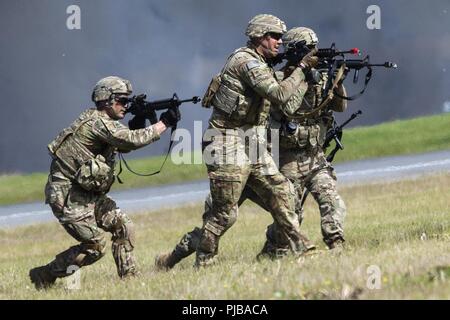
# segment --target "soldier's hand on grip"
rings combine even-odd
[[[158,122],[157,115],[155,111],[156,110],[150,110],[150,111],[146,113],[145,118],[149,120],[152,125]]]
[[[173,108],[169,108],[168,110],[161,114],[160,119],[167,127],[174,127],[181,118],[181,117],[178,105],[177,107]]]
[[[315,47],[314,49],[313,49],[303,57],[299,64],[299,66],[303,69],[310,69],[316,67],[319,61],[319,59],[316,55],[318,51]]]

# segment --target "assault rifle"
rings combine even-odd
[[[326,70],[328,77],[324,88],[322,94],[323,97],[327,96],[330,89],[331,89],[334,78],[338,70],[344,65],[344,75],[350,70],[355,70],[353,78],[353,83],[357,83],[359,78],[359,72],[363,67],[368,69],[365,79],[364,87],[358,94],[351,96],[343,96],[334,91],[333,93],[339,97],[346,100],[353,100],[362,95],[364,92],[372,76],[372,67],[397,68],[396,64],[389,61],[379,64],[374,64],[370,63],[370,56],[368,55],[362,59],[347,59],[346,55],[361,55],[359,48],[354,48],[344,51],[340,51],[336,49],[335,42],[328,48],[319,48],[316,55],[319,59],[319,62],[316,68],[318,70]],[[312,48],[308,47],[305,40],[289,43],[286,47],[285,52],[279,54],[271,61],[274,65],[282,62],[283,60],[287,60],[289,65],[297,65],[306,54],[310,52]],[[313,80],[316,77],[312,76]]]
[[[135,117],[128,122],[130,129],[137,129],[144,128],[146,120],[147,118],[151,124],[155,124],[157,121],[156,111],[160,110],[164,110],[172,108],[178,108],[183,103],[188,102],[197,103],[201,100],[197,95],[190,99],[180,100],[175,92],[171,98],[153,101],[146,101],[146,95],[142,94],[129,98],[124,102],[130,105],[125,112],[130,113]],[[123,183],[119,176],[122,171],[122,161],[127,169],[134,174],[140,176],[151,176],[160,173],[166,162],[174,141],[171,138],[165,158],[159,170],[149,173],[140,173],[133,170],[128,164],[122,153],[119,153],[119,172],[117,176],[119,183]],[[176,129],[176,125],[171,128],[171,136]]]
[[[331,128],[327,132],[324,142],[323,147],[324,150],[329,147],[330,143],[334,140],[335,142],[335,146],[333,150],[329,153],[327,157],[327,161],[331,163],[334,159],[337,152],[344,149],[344,147],[341,141],[343,133],[343,128],[356,118],[358,115],[362,114],[362,110],[358,110],[358,111],[354,113],[344,122],[341,125],[337,125],[336,121],[333,118],[333,123]]]
[[[326,158],[327,162],[331,163],[333,161],[336,154],[339,150],[343,150],[344,148],[343,143],[342,145],[343,128],[356,118],[358,115],[362,114],[362,110],[358,110],[358,111],[354,113],[345,121],[341,125],[337,125],[337,124],[333,117],[332,127],[328,130],[324,141],[323,148],[324,150],[329,147],[330,143],[334,140],[335,142],[335,146],[333,150],[328,154]],[[301,206],[302,208],[305,202],[309,192],[307,188],[303,193],[301,201]]]
[[[287,60],[291,65],[297,65],[302,59],[302,58],[312,50],[312,48],[306,45],[305,39],[300,41],[292,42],[287,45],[285,51],[279,54],[272,60],[272,64],[276,65],[283,62],[283,60]],[[361,55],[359,48],[353,48],[349,50],[345,51],[340,51],[335,48],[335,44],[333,43],[330,48],[319,48],[316,55],[319,59],[324,60],[332,59],[337,56],[343,56],[346,54]]]
[[[194,96],[194,97],[190,99],[180,100],[175,92],[172,97],[165,99],[153,101],[146,101],[146,94],[136,95],[128,99],[129,106],[126,111],[126,113],[132,113],[135,117],[129,122],[136,122],[144,120],[144,127],[145,125],[145,119],[149,119],[152,125],[157,122],[156,114],[155,111],[162,110],[179,107],[182,103],[191,102],[195,104],[201,100],[198,96]]]

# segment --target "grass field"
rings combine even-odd
[[[448,129],[450,126],[450,113],[431,116],[423,117],[407,120],[400,120],[373,126],[361,127],[352,128],[344,133],[344,137],[345,151],[337,153],[336,162],[397,155],[420,153],[441,150],[450,149],[450,132]]]
[[[418,153],[439,150],[450,149],[450,114],[439,115],[392,122],[374,126],[355,128],[345,131],[344,137],[345,151],[337,153],[336,162],[395,155]],[[138,177],[124,169],[121,178],[126,182],[122,185],[115,182],[112,190],[165,184],[200,179],[206,179],[206,169],[203,164],[175,165],[169,159],[161,173],[151,177]],[[26,175],[0,175],[0,205],[34,201],[43,201],[43,190],[48,173],[35,173]],[[151,172],[159,169],[164,157],[154,157],[149,159],[130,160],[129,162],[133,169],[139,172]]]
[[[47,263],[58,253],[75,243],[56,222],[0,231],[2,246],[0,253],[0,299],[450,299],[450,208],[448,197],[450,190],[450,173],[379,185],[351,186],[340,189],[348,210],[345,226],[347,242],[347,248],[340,256],[326,250],[320,235],[319,216],[315,203],[308,198],[303,229],[319,247],[320,255],[298,259],[290,257],[277,261],[256,261],[255,257],[261,248],[264,238],[265,227],[271,220],[268,214],[252,204],[245,204],[241,209],[238,222],[222,237],[218,264],[206,269],[196,270],[192,267],[194,260],[193,255],[168,272],[158,272],[153,268],[154,255],[170,250],[184,233],[200,223],[202,204],[196,204],[177,209],[132,215],[137,227],[137,242],[136,253],[143,276],[136,279],[121,281],[117,277],[113,260],[109,248],[106,256],[94,265],[83,268],[80,272],[80,290],[65,290],[66,279],[60,279],[53,289],[37,293],[27,277],[29,268]]]

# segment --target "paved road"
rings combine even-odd
[[[348,162],[335,166],[340,185],[357,184],[365,184],[411,178],[426,174],[445,172],[450,172],[450,150],[417,155],[399,156]],[[121,208],[128,213],[160,209],[164,207],[180,206],[190,203],[203,201],[210,189],[207,181],[194,182],[172,185],[113,192],[111,194]],[[4,228],[39,222],[56,221],[47,205],[40,203],[32,203],[7,206],[0,206],[0,228]]]

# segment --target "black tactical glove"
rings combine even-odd
[[[181,117],[178,106],[177,107],[171,108],[168,109],[168,110],[161,114],[160,119],[167,127],[174,127],[181,118]]]
[[[145,113],[145,118],[149,120],[150,122],[150,124],[154,124],[158,122],[157,116],[155,110],[154,111],[153,109]]]
[[[146,118],[143,116],[134,116],[128,123],[129,129],[132,130],[142,129],[146,127]]]
[[[322,79],[322,75],[321,74],[318,70],[315,69],[305,70],[305,79],[308,84],[312,84],[315,85],[319,84]]]

